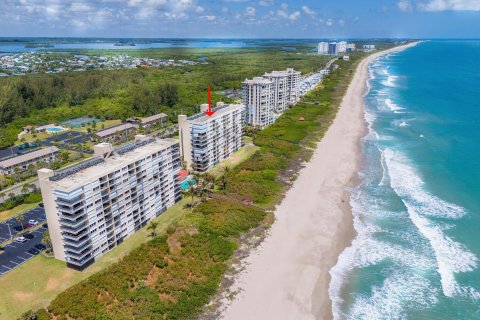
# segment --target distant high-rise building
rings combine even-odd
[[[340,53],[345,53],[347,50],[347,44],[348,46],[347,42],[343,41],[337,43],[337,54]]]
[[[355,51],[356,47],[355,43],[348,43],[347,46],[347,52],[350,52]]]
[[[180,143],[180,152],[187,166],[198,172],[204,172],[228,157],[243,146],[243,131],[242,129],[245,105],[241,104],[227,104],[219,103],[215,110],[215,115],[209,116],[203,113],[208,107],[208,105],[201,105],[201,113],[188,117],[180,114],[178,119]]]
[[[160,140],[143,136],[136,136],[137,141],[115,149],[108,143],[102,143],[94,146],[95,156],[89,160],[56,172],[49,169],[38,170],[38,176],[49,229],[50,237],[55,258],[65,261],[71,267],[82,269],[92,263],[99,257],[119,244],[125,239],[143,227],[151,220],[165,211],[181,198],[180,187],[176,177],[180,169],[180,157],[178,141],[171,139]]]
[[[338,44],[336,42],[332,42],[328,44],[328,54],[330,55],[334,55],[338,54]]]
[[[368,50],[375,50],[376,46],[374,45],[363,45],[363,49]]]
[[[320,54],[324,55],[328,54],[329,48],[329,43],[327,42],[320,42],[318,45],[317,50],[319,55]]]

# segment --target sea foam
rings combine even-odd
[[[459,294],[476,300],[479,295],[475,289],[461,286],[455,279],[455,273],[472,271],[477,267],[478,261],[477,257],[460,243],[445,235],[444,231],[449,228],[448,220],[454,221],[466,214],[465,209],[459,206],[440,199],[426,190],[422,180],[412,167],[408,163],[407,159],[400,153],[387,148],[384,153],[392,188],[399,195],[406,207],[410,218],[419,231],[429,242],[435,254],[437,265],[437,270],[440,275],[442,289],[445,296],[452,297]],[[438,219],[447,220],[439,223]]]

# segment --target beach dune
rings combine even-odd
[[[318,144],[312,159],[301,171],[298,178],[275,212],[276,219],[266,240],[246,258],[247,269],[236,277],[233,287],[240,292],[222,314],[221,318],[229,320],[261,319],[265,320],[276,319],[332,319],[331,302],[328,295],[330,277],[329,270],[336,264],[338,256],[351,242],[355,234],[349,202],[348,187],[352,185],[359,167],[360,153],[360,138],[365,134],[365,127],[363,97],[366,91],[366,83],[368,79],[368,65],[382,54],[405,49],[405,45],[390,50],[377,53],[366,58],[359,64],[336,117],[323,139]]]

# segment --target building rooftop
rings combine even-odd
[[[285,70],[277,71],[273,71],[269,73],[265,73],[264,76],[265,77],[284,77],[293,74],[301,74],[301,72],[299,71],[297,71],[292,68],[288,68]]]
[[[274,83],[270,80],[263,77],[255,77],[251,80],[247,79],[242,83],[247,84],[270,84]]]
[[[133,124],[129,123],[125,123],[105,129],[94,132],[94,134],[100,137],[104,137],[109,136],[115,133],[120,131],[124,131],[135,127]]]
[[[160,151],[178,143],[178,140],[172,139],[150,139],[128,144],[117,149],[107,158],[97,157],[78,164],[65,170],[57,171],[54,176],[50,178],[53,187],[67,191],[72,190],[90,182],[145,157],[152,153]]]
[[[246,107],[242,104],[225,104],[211,109],[215,111],[216,111],[214,115],[210,116],[207,116],[207,115],[203,113],[199,113],[195,115],[188,117],[188,119],[191,123],[195,123],[199,124],[207,122],[218,118],[234,110],[245,108]]]
[[[160,113],[149,117],[141,118],[140,119],[141,123],[144,124],[152,122],[163,118],[167,118],[168,116],[168,115],[164,113]]]
[[[44,148],[37,150],[11,158],[1,161],[0,162],[0,167],[5,168],[7,168],[13,166],[18,165],[27,161],[40,157],[53,153],[60,151],[57,147],[53,146],[45,148]]]

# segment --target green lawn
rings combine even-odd
[[[231,169],[235,167],[244,161],[252,156],[255,152],[260,148],[254,145],[251,137],[245,137],[244,140],[245,146],[240,149],[233,154],[227,159],[226,159],[208,171],[213,175],[217,177],[223,174],[224,167],[228,167]]]
[[[111,265],[123,257],[133,249],[150,239],[148,230],[143,228],[125,240],[122,244],[103,256],[92,265],[82,272],[67,268],[64,262],[52,258],[48,258],[42,255],[36,257],[8,273],[0,277],[0,319],[15,319],[24,312],[30,309],[36,309],[48,306],[51,301],[61,292],[73,285],[95,273],[100,271]],[[184,216],[189,210],[183,208],[189,200],[183,199],[154,220],[160,223],[157,229],[159,234],[164,234],[170,225]]]
[[[11,209],[0,212],[0,222],[4,221],[21,213],[25,212],[38,206],[39,202],[35,203],[25,204],[22,204]]]
[[[100,130],[102,130],[102,126],[105,128],[107,128],[121,124],[121,123],[123,121],[115,119],[117,120],[104,120],[106,121],[96,123],[95,129],[94,127],[93,129],[92,125],[90,125],[83,127],[77,128],[74,130],[82,132],[87,132],[89,127],[90,128],[91,128],[93,133],[94,132]]]

